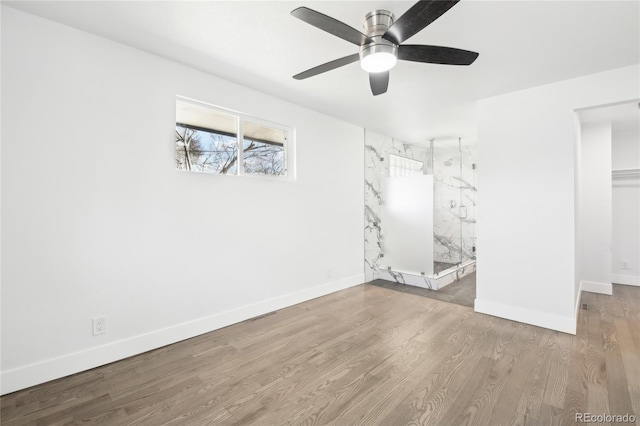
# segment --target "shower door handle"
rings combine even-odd
[[[462,204],[459,208],[459,218],[462,219],[466,219],[467,217],[467,207],[463,205]]]

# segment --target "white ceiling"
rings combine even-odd
[[[640,59],[640,1],[490,1],[464,0],[405,43],[442,45],[480,52],[478,60],[469,67],[433,65],[402,61],[392,70],[388,93],[375,97],[371,96],[366,73],[355,63],[299,82],[290,76],[320,64],[356,52],[358,47],[291,17],[289,12],[299,6],[306,6],[331,16],[360,30],[363,16],[372,9],[389,9],[399,18],[414,2],[372,0],[368,1],[83,1],[2,1],[7,5],[136,47],[362,126],[409,141],[419,141],[442,136],[475,136],[475,101],[481,98],[638,63]]]

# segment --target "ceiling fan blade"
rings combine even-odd
[[[299,7],[291,12],[291,15],[305,22],[329,33],[359,46],[366,43],[372,43],[373,41],[364,34],[353,28],[333,18],[311,9],[304,7]]]
[[[383,36],[383,38],[396,44],[397,45],[403,42],[423,29],[441,16],[457,3],[460,0],[424,0],[418,2],[393,23]]]
[[[398,59],[403,60],[428,63],[454,65],[469,65],[473,63],[479,55],[477,52],[470,51],[454,48],[438,46],[422,45],[402,45],[398,47]]]
[[[376,96],[384,93],[387,91],[389,80],[389,70],[384,72],[376,73],[369,73],[369,77],[371,90],[373,95]]]
[[[337,68],[355,62],[359,60],[359,54],[353,54],[348,56],[331,61],[315,67],[305,71],[293,76],[294,79],[299,80],[305,79],[314,76]]]

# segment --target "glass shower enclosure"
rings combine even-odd
[[[475,269],[476,244],[475,229],[476,183],[476,169],[475,144],[468,144],[460,138],[442,138],[415,145],[391,145],[393,149],[383,154],[382,161],[385,176],[381,176],[381,210],[379,226],[381,236],[380,247],[379,277],[434,289],[438,289]]]

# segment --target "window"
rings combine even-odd
[[[290,128],[234,113],[194,101],[178,98],[176,102],[176,169],[182,170],[214,174],[288,176],[287,166],[289,145],[288,136],[293,133]]]
[[[246,120],[243,124],[243,167],[244,173],[251,174],[255,174],[276,175],[281,176],[286,175],[285,162],[285,153],[284,148],[288,134],[285,130],[268,127]]]
[[[389,154],[389,175],[390,177],[423,175],[423,162],[407,158]]]

